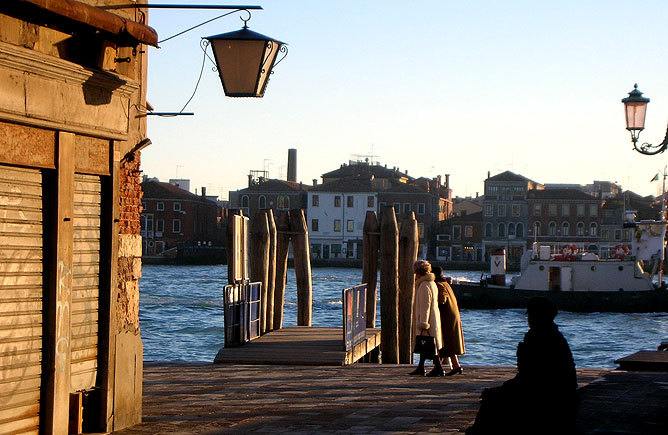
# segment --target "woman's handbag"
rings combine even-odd
[[[415,341],[414,352],[429,359],[433,359],[437,353],[435,338],[429,335],[417,335]]]

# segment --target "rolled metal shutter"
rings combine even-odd
[[[71,370],[71,391],[88,390],[95,386],[98,366],[98,323],[99,291],[100,246],[101,181],[99,176],[86,175],[76,173],[75,178],[74,205],[74,237],[72,315]]]
[[[0,433],[37,433],[39,428],[40,394],[42,365],[43,249],[42,174],[40,170],[18,168],[0,165]]]

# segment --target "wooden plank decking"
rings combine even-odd
[[[377,359],[380,343],[380,329],[367,328],[366,339],[347,353],[344,348],[342,328],[310,327],[298,326],[285,328],[268,333],[240,347],[222,348],[215,358],[214,363],[311,365],[332,366],[340,366],[352,364],[369,355],[371,360]]]

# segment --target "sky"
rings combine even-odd
[[[636,83],[650,100],[642,141],[661,143],[668,123],[667,36],[668,1],[662,0],[581,0],[337,1],[273,1],[232,4],[262,5],[264,10],[251,12],[250,29],[288,43],[289,54],[275,69],[263,98],[225,98],[220,80],[208,59],[196,94],[186,109],[196,115],[166,118],[148,117],[148,135],[153,144],[142,152],[142,169],[150,178],[190,178],[192,191],[205,185],[208,193],[227,199],[229,191],[246,187],[249,170],[268,170],[270,178],[286,178],[288,148],[298,149],[297,179],[307,184],[359,155],[374,155],[374,159],[416,177],[449,174],[454,197],[482,195],[485,177],[509,170],[541,183],[590,183],[594,180],[614,181],[642,195],[661,194],[661,183],[649,181],[668,164],[668,153],[648,157],[633,151],[621,101]],[[149,49],[148,101],[160,112],[179,111],[193,93],[202,66],[201,38],[242,28],[244,13],[236,13]],[[163,39],[225,11],[153,10],[149,14],[149,23]],[[210,0],[162,0],[155,3],[221,4]]]

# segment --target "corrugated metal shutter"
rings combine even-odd
[[[88,390],[96,384],[98,361],[98,318],[99,296],[100,244],[101,181],[99,176],[75,174],[74,211],[74,240],[72,305],[71,384],[72,391]]]
[[[0,433],[38,433],[39,422],[42,349],[43,241],[42,185],[41,170],[23,169],[0,165]]]

